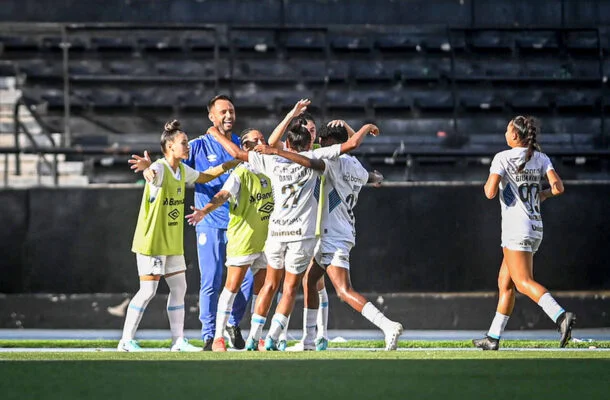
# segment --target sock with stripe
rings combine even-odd
[[[158,285],[158,281],[150,280],[140,281],[140,288],[134,296],[128,306],[122,335],[122,340],[126,341],[131,340],[135,337],[135,333],[137,329],[146,308],[151,299],[155,296]]]
[[[176,339],[184,337],[185,302],[184,301],[187,287],[185,273],[181,273],[164,278],[165,279],[170,291],[168,296],[167,307],[167,311],[172,339],[174,343]]]
[[[253,314],[251,320],[251,325],[249,334],[248,339],[253,339],[256,343],[261,337],[263,328],[266,322],[266,317],[257,314]]]
[[[316,320],[319,314],[317,309],[311,309],[305,308],[303,315],[303,337],[302,339],[303,343],[313,343],[315,339],[316,335]]]
[[[539,298],[538,304],[543,310],[553,321],[553,322],[557,322],[558,317],[562,315],[565,311],[555,300],[550,293],[546,292]]]
[[[277,313],[273,316],[272,320],[268,335],[271,338],[275,341],[277,341],[282,330],[287,326],[289,317],[282,314]]]
[[[317,337],[321,337],[328,338],[327,328],[328,324],[328,316],[329,312],[328,301],[328,295],[325,287],[318,292],[319,298],[319,307],[317,313]]]
[[[487,334],[487,336],[491,337],[495,339],[500,339],[503,332],[510,317],[510,316],[506,315],[496,312],[494,318]]]
[[[214,339],[218,338],[223,337],[226,324],[227,324],[233,305],[237,293],[231,293],[228,289],[224,288],[219,297],[216,317],[215,334]]]

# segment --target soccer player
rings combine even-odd
[[[221,285],[225,259],[227,242],[226,238],[229,215],[228,203],[226,203],[207,215],[201,222],[196,225],[198,260],[201,279],[199,302],[204,350],[212,350],[213,339],[215,334],[216,313]],[[202,171],[233,159],[224,149],[213,136],[205,134],[195,139],[190,142],[191,149],[186,164],[195,169]],[[239,137],[232,132],[236,118],[235,110],[230,97],[219,95],[210,100],[208,104],[208,116],[214,127],[224,136],[235,144],[239,144]],[[239,326],[252,291],[253,275],[248,269],[240,289],[235,298],[231,314],[228,322],[227,331],[230,343],[234,348],[243,349],[245,344]],[[230,174],[225,174],[206,184],[195,184],[195,207],[201,209],[207,204],[222,187]]]
[[[543,237],[543,227],[540,209],[540,203],[545,200],[563,194],[564,186],[547,155],[541,152],[537,139],[538,130],[535,119],[531,117],[517,116],[509,122],[505,134],[507,145],[512,148],[496,154],[491,164],[489,177],[484,187],[486,197],[491,200],[500,192],[502,223],[501,247],[503,248],[503,259],[498,276],[499,298],[496,313],[486,337],[472,341],[475,346],[484,350],[498,350],[501,336],[514,307],[516,290],[526,295],[540,306],[543,310],[556,324],[560,333],[560,347],[565,347],[571,336],[571,332],[576,319],[574,314],[566,311],[556,302],[547,289],[533,279],[533,256],[538,249]],[[541,190],[541,180],[545,175],[548,179],[551,188]]]
[[[224,330],[236,296],[247,270],[251,269],[254,276],[254,296],[258,294],[264,281],[267,261],[263,251],[268,229],[269,217],[273,207],[273,194],[269,178],[261,173],[255,172],[246,162],[235,168],[221,189],[202,210],[191,206],[193,213],[186,216],[189,223],[194,226],[210,213],[229,200],[229,218],[227,233],[227,275],[224,288],[219,296],[214,341],[212,347],[213,351],[222,352],[227,350],[224,337]],[[253,129],[246,129],[240,137],[241,147],[244,151],[249,151],[259,144],[266,144],[265,139],[260,131]]]
[[[369,173],[355,157],[343,153],[339,158],[327,161],[327,179],[322,191],[323,195],[322,208],[320,237],[316,246],[314,259],[308,269],[303,280],[305,299],[303,322],[303,337],[298,350],[325,350],[328,344],[327,338],[323,336],[316,337],[316,322],[319,305],[318,285],[325,273],[329,277],[340,299],[345,302],[384,332],[386,346],[385,350],[396,350],[398,339],[404,329],[400,323],[390,320],[378,309],[351,286],[349,254],[355,243],[355,219],[353,210],[357,202],[360,190],[367,182],[374,183],[382,182],[383,176],[375,171]],[[330,121],[326,128],[320,132],[319,139],[323,148],[346,142],[354,132],[344,121]]]
[[[300,99],[273,131],[269,138],[269,145],[276,148],[285,149],[285,144],[281,140],[286,130],[291,128],[298,124],[303,125],[311,135],[309,150],[321,147],[316,141],[317,135],[317,129],[315,121],[311,114],[306,112],[307,108],[311,103],[309,99]],[[316,322],[318,336],[321,338],[327,338],[327,333],[329,306],[328,295],[324,283],[324,279],[320,279],[317,284],[320,308],[318,308],[317,323]],[[284,351],[287,346],[287,332],[289,323],[289,319],[280,335],[277,346],[279,350]],[[277,302],[281,302],[282,290],[277,295]],[[253,304],[255,300],[255,296],[252,297]],[[320,339],[319,343],[326,343]]]
[[[200,352],[202,348],[191,345],[184,337],[184,298],[187,286],[185,276],[186,267],[183,248],[183,221],[185,184],[194,182],[203,183],[211,181],[234,166],[236,162],[229,162],[200,173],[180,162],[188,157],[189,147],[187,135],[180,128],[180,123],[175,120],[165,125],[160,141],[164,157],[151,165],[149,171],[151,180],[145,186],[133,241],[132,250],[136,255],[140,287],[128,306],[122,337],[117,347],[118,351],[133,352],[142,350],[134,339],[135,333],[148,304],[155,295],[160,278],[164,277],[170,290],[168,298],[167,309],[172,337],[171,351]],[[137,161],[129,160],[134,165]]]

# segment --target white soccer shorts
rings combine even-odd
[[[164,275],[187,270],[184,255],[160,256],[149,256],[136,253],[136,257],[139,276],[152,275]]]
[[[521,237],[519,238],[502,238],[502,242],[501,247],[506,248],[510,250],[516,251],[520,251],[536,253],[542,241],[542,238]]]
[[[287,242],[267,241],[265,247],[265,252],[269,266],[275,269],[284,269],[288,272],[296,275],[305,272],[313,256],[313,252],[317,241],[315,238],[292,242]]]
[[[315,261],[324,269],[329,265],[344,268],[350,270],[349,254],[353,245],[351,242],[339,240],[334,240],[330,238],[324,238],[324,235],[318,242],[315,249],[314,254]]]
[[[254,273],[261,269],[266,269],[267,265],[267,259],[264,252],[259,252],[248,255],[232,257],[227,257],[225,265],[228,267],[236,267],[249,265],[249,267]]]

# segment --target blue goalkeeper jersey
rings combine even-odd
[[[183,162],[198,171],[202,172],[212,167],[217,166],[225,162],[233,160],[233,157],[209,134],[205,134],[194,139],[189,142],[190,147],[189,158]],[[218,193],[231,173],[231,171],[227,171],[216,179],[204,184],[195,183],[195,206],[198,208],[203,208],[217,192]],[[227,202],[220,207],[208,214],[201,222],[196,225],[197,230],[201,227],[210,227],[218,229],[227,229],[229,218],[229,203]],[[232,140],[236,145],[240,145],[239,138],[236,134],[232,134]]]

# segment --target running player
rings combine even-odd
[[[390,320],[351,286],[349,254],[355,243],[355,219],[353,210],[357,202],[360,190],[367,182],[379,183],[384,177],[376,171],[369,173],[355,157],[343,153],[339,158],[327,161],[327,179],[323,189],[322,214],[317,217],[321,219],[320,239],[317,244],[314,258],[305,275],[303,282],[305,290],[305,303],[303,321],[303,337],[299,347],[303,350],[325,350],[328,344],[327,338],[323,336],[316,337],[316,319],[319,306],[318,285],[325,273],[328,275],[340,299],[345,302],[384,332],[386,345],[385,350],[395,350],[403,328],[401,324]],[[343,121],[336,120],[329,123],[327,127],[320,132],[319,139],[323,148],[345,142],[355,132]]]
[[[180,162],[188,157],[189,147],[187,135],[180,128],[180,123],[175,120],[166,124],[161,137],[161,147],[165,157],[153,163],[149,169],[151,181],[146,184],[143,195],[133,242],[132,250],[136,255],[140,283],[140,287],[128,306],[122,337],[117,347],[119,351],[134,352],[142,350],[134,339],[136,331],[147,305],[156,293],[160,278],[164,277],[170,290],[168,298],[167,309],[172,337],[171,351],[201,351],[202,348],[191,345],[184,337],[184,298],[187,288],[185,275],[186,267],[183,248],[183,221],[185,184],[194,182],[203,183],[211,181],[234,166],[235,162],[226,163],[200,173]],[[137,166],[131,168],[138,170],[138,160],[129,160]]]
[[[226,351],[224,332],[234,300],[241,285],[247,270],[251,269],[254,276],[254,298],[258,293],[264,281],[267,262],[263,251],[268,229],[269,217],[273,207],[273,195],[269,178],[263,174],[255,172],[248,164],[244,163],[235,168],[219,192],[201,210],[191,206],[193,213],[186,216],[189,223],[194,226],[203,219],[206,215],[226,202],[230,202],[229,211],[230,217],[227,232],[227,275],[224,288],[220,295],[216,315],[216,328],[212,350],[219,352]],[[265,138],[259,130],[248,129],[240,136],[241,148],[245,151],[249,151],[259,144],[265,144]]]
[[[510,121],[505,134],[506,142],[511,149],[503,151],[495,155],[490,168],[490,174],[484,188],[486,197],[491,200],[500,192],[500,199],[502,218],[502,237],[503,259],[498,276],[499,298],[496,313],[486,337],[472,341],[475,346],[484,350],[498,350],[501,336],[514,307],[516,290],[524,294],[537,303],[556,324],[560,333],[560,347],[565,347],[571,336],[571,331],[576,319],[574,314],[566,311],[556,302],[547,289],[533,279],[533,256],[538,249],[543,237],[543,227],[540,209],[540,202],[564,193],[564,186],[547,155],[541,152],[537,139],[538,130],[535,120],[531,117],[517,116]],[[546,174],[551,188],[541,191],[541,180]]]

